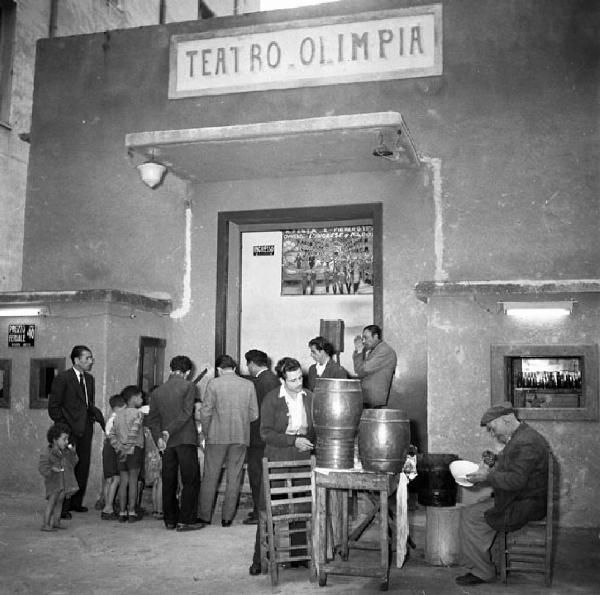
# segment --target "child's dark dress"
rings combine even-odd
[[[46,499],[58,492],[64,490],[66,498],[67,497],[78,491],[79,487],[76,480],[74,472],[74,468],[78,461],[78,457],[74,450],[67,448],[62,451],[60,449],[49,446],[40,453],[39,467],[39,471],[45,480],[46,495]],[[64,470],[60,472],[53,471],[52,467]]]

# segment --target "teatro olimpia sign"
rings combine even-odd
[[[171,36],[169,98],[175,98],[366,81],[442,75],[442,5],[423,6],[339,16],[208,31],[202,33]]]

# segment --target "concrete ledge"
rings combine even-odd
[[[166,313],[170,312],[172,308],[172,303],[171,299],[157,298],[115,289],[88,289],[86,290],[60,291],[34,291],[12,292],[0,292],[0,306],[32,304],[43,304],[90,303],[99,302],[106,303],[123,304]]]
[[[566,279],[564,280],[493,280],[471,281],[420,281],[415,286],[415,292],[418,299],[426,304],[431,297],[447,297],[477,295],[526,295],[535,296],[543,294],[600,293],[600,279]]]

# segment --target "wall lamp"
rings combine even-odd
[[[155,152],[153,148],[151,151],[151,157],[143,163],[136,166],[141,179],[149,188],[154,189],[158,187],[163,181],[167,171],[167,166],[155,159]]]
[[[25,317],[44,316],[48,316],[49,314],[48,308],[45,306],[27,306],[25,307],[0,307],[0,317]]]
[[[378,145],[373,149],[372,154],[376,157],[382,157],[391,161],[399,161],[406,157],[404,154],[406,150],[402,144],[400,139],[401,139],[402,130],[398,129],[395,139],[392,139],[394,143],[390,145],[385,142],[383,132],[379,130],[378,137]]]
[[[563,301],[522,302],[500,302],[503,308],[503,312],[507,315],[523,318],[536,319],[543,319],[556,318],[572,314],[574,301],[572,300],[565,300]]]

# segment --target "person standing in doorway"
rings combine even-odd
[[[348,378],[347,371],[334,360],[335,347],[321,335],[310,340],[308,344],[311,356],[315,362],[309,367],[307,380],[307,387],[310,391],[314,391],[317,378],[323,378],[344,379]]]
[[[79,458],[74,470],[79,489],[69,498],[64,499],[62,507],[62,518],[71,518],[70,511],[81,512],[87,512],[88,508],[82,505],[87,487],[91,456],[91,449],[93,434],[93,425],[96,420],[104,427],[104,420],[102,414],[95,406],[95,385],[94,378],[90,373],[94,360],[91,350],[83,345],[76,345],[71,352],[72,368],[60,373],[54,378],[49,396],[48,411],[50,418],[56,423],[66,424],[71,429],[70,440]]]
[[[250,443],[246,455],[248,479],[251,489],[253,504],[253,509],[243,523],[249,525],[258,523],[259,507],[259,500],[262,481],[262,462],[265,444],[260,435],[260,417],[250,424]],[[245,353],[247,368],[253,379],[256,392],[259,414],[263,400],[266,394],[280,386],[279,378],[269,369],[269,360],[266,353],[257,349],[252,349]]]
[[[386,343],[382,339],[382,332],[379,326],[372,324],[363,328],[362,336],[356,336],[354,340],[355,350],[353,354],[354,371],[361,380],[365,407],[378,408],[387,407],[391,385],[397,362],[396,352]]]
[[[208,383],[205,396],[200,408],[200,415],[203,431],[206,437],[204,472],[200,493],[200,521],[207,524],[211,523],[212,511],[223,465],[226,469],[226,483],[225,494],[222,510],[222,527],[231,526],[236,509],[246,451],[250,438],[250,423],[259,418],[259,413],[254,385],[251,381],[239,377],[236,373],[236,362],[228,355],[220,355],[216,361],[217,376]]]
[[[188,378],[193,367],[190,359],[182,354],[173,358],[170,363],[171,374],[166,382],[154,390],[150,396],[150,406],[147,422],[157,447],[163,452],[162,465],[164,523],[166,528],[187,531],[203,528],[203,525],[196,522],[200,477],[197,453],[197,429],[194,417],[194,404],[196,396],[196,387]],[[178,482],[180,474],[182,485],[180,504],[177,498]]]

